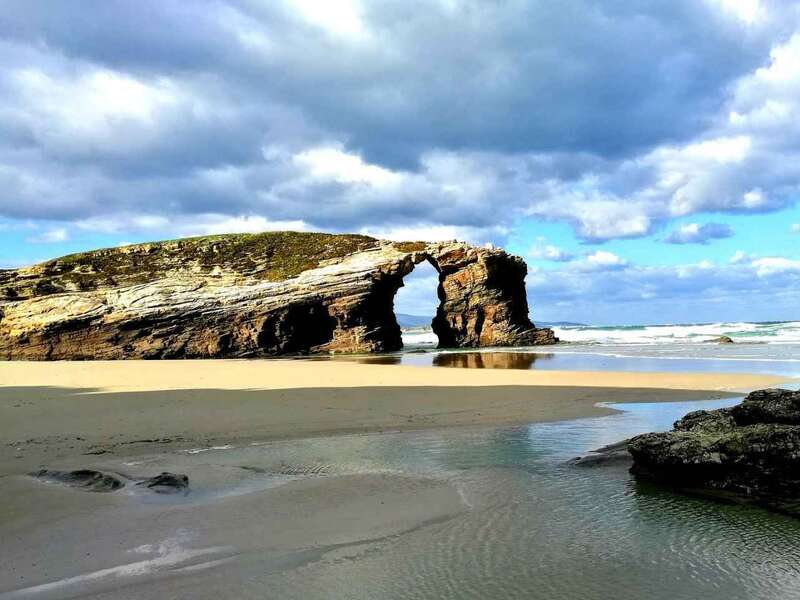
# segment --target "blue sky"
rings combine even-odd
[[[800,5],[782,0],[674,0],[668,3],[627,0],[511,0],[499,3],[474,0],[434,0],[422,3],[393,0],[196,0],[182,3],[144,0],[135,4],[91,0],[81,3],[8,1],[0,25],[0,267],[15,267],[90,248],[199,234],[287,229],[363,233],[394,239],[456,239],[502,246],[529,262],[528,291],[534,319],[614,323],[800,319]],[[428,311],[435,300],[435,276],[413,275],[397,304],[406,312]]]

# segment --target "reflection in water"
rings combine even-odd
[[[643,431],[667,429],[676,418],[698,408],[709,409],[736,403],[738,398],[718,401],[624,405],[625,413],[598,418],[516,427],[462,429],[381,435],[359,435],[289,441],[221,452],[212,458],[232,465],[253,465],[272,473],[290,466],[330,475],[375,472],[443,478],[458,488],[469,509],[448,520],[359,547],[346,557],[332,556],[296,570],[275,571],[260,565],[242,579],[252,586],[250,597],[262,597],[266,589],[274,597],[302,600],[511,598],[528,599],[632,600],[800,598],[800,521],[752,507],[723,505],[704,499],[686,497],[653,485],[637,485],[624,467],[576,468],[564,464],[568,458]],[[209,456],[185,459],[208,461]]]
[[[432,365],[442,367],[489,369],[532,369],[536,361],[552,359],[553,354],[496,351],[494,352],[473,352],[439,353],[433,355]]]
[[[398,353],[375,355],[337,355],[333,360],[345,360],[373,364],[476,368],[598,371],[673,372],[721,372],[775,374],[791,377],[800,376],[800,358],[783,359],[740,356],[736,358],[704,357],[688,355],[684,357],[635,355],[629,356],[560,349],[548,353],[532,350],[453,350],[435,351],[418,349]],[[331,360],[331,357],[316,357],[308,360]],[[640,352],[654,352],[649,348]]]
[[[353,360],[359,363],[366,364],[395,365],[403,364],[402,355],[396,354],[388,354],[384,355],[349,357],[336,357],[338,358],[342,358],[346,360]]]
[[[311,360],[338,360],[353,361],[363,364],[398,365],[430,366],[460,368],[489,369],[519,369],[524,370],[533,369],[537,362],[555,359],[556,354],[509,351],[497,351],[483,352],[479,351],[437,352],[413,351],[400,353],[369,355],[340,355],[329,357],[316,357]]]

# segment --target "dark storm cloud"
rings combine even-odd
[[[5,2],[0,19],[0,178],[4,183],[0,216],[83,220],[118,215],[258,215],[273,221],[301,220],[315,227],[344,230],[419,223],[488,230],[528,214],[572,222],[581,238],[595,240],[643,235],[672,214],[712,208],[736,209],[744,192],[763,188],[763,199],[751,195],[741,210],[781,207],[794,192],[793,169],[762,169],[756,183],[737,166],[709,170],[706,180],[686,186],[679,209],[659,185],[684,145],[709,135],[729,135],[719,121],[728,109],[735,83],[769,62],[769,51],[793,33],[782,3],[768,4],[769,20],[750,28],[711,1],[679,0],[672,2],[516,1],[362,2],[349,23],[336,13],[314,20],[293,2],[242,0],[202,2],[87,0],[83,2]],[[751,160],[774,165],[774,153],[766,149]],[[749,90],[745,102],[756,109],[764,99]],[[315,148],[333,148],[337,154],[303,156]],[[342,164],[338,172],[318,162],[323,159]]]
[[[364,27],[379,41],[375,46],[360,42],[334,48],[330,39],[278,2],[237,2],[226,6],[216,2],[81,2],[81,11],[69,2],[10,2],[4,8],[0,32],[8,39],[45,46],[64,55],[139,74],[185,75],[212,73],[248,102],[280,102],[300,108],[319,126],[344,135],[373,162],[413,165],[422,150],[430,148],[499,150],[505,152],[586,151],[604,155],[625,155],[654,144],[685,139],[707,126],[724,99],[725,85],[762,62],[770,41],[762,36],[743,35],[739,23],[721,19],[706,3],[688,0],[667,3],[597,2],[574,0],[566,2],[464,2],[456,12],[442,4],[392,1],[371,2],[364,6]],[[247,36],[264,40],[263,49],[247,43]]]

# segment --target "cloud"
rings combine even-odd
[[[324,181],[333,181],[345,184],[364,184],[379,188],[397,186],[402,182],[404,176],[391,170],[367,163],[359,156],[347,153],[340,148],[332,147],[311,148],[292,157],[294,162],[308,170],[311,177]]]
[[[720,6],[723,10],[744,22],[751,25],[755,23],[760,19],[764,18],[766,10],[760,0],[711,0],[711,2]]]
[[[738,250],[730,257],[728,262],[731,264],[739,264],[751,258],[748,254],[740,250]]]
[[[69,235],[67,229],[62,227],[54,228],[37,235],[28,237],[26,241],[30,243],[43,244],[48,244],[64,242],[69,239]]]
[[[432,242],[458,240],[466,241],[477,244],[485,243],[490,239],[503,236],[504,232],[496,229],[488,232],[482,228],[476,228],[452,226],[432,225],[422,223],[417,225],[365,227],[360,229],[358,233],[382,239],[397,241],[428,241]]]
[[[532,270],[526,279],[529,295],[534,301],[533,318],[551,320],[564,319],[598,323],[639,323],[697,321],[717,321],[721,318],[748,320],[771,320],[791,317],[800,298],[800,261],[785,257],[743,257],[732,263],[718,265],[707,261],[691,264],[663,266],[647,266],[628,264],[614,269],[596,270],[587,269],[577,261],[557,270]]]
[[[742,213],[776,210],[796,202],[800,177],[800,40],[797,14],[786,3],[749,0],[678,0],[668,3],[534,0],[497,6],[473,2],[432,2],[419,6],[396,0],[339,2],[335,8],[310,0],[161,2],[146,0],[135,5],[91,1],[83,12],[60,3],[6,2],[0,32],[0,218],[60,222],[86,230],[181,232],[281,226],[325,230],[468,236],[471,240],[504,242],[504,236],[526,217],[569,223],[584,241],[647,236],[675,217],[710,211]]]
[[[591,270],[609,270],[620,269],[628,264],[626,260],[614,253],[602,250],[599,250],[595,252],[587,255],[584,260],[578,263],[579,268]]]
[[[733,230],[729,225],[718,223],[707,223],[703,225],[695,223],[690,223],[681,226],[674,230],[664,238],[665,242],[671,244],[707,244],[710,240],[727,238],[733,236]]]
[[[790,231],[793,233],[800,233],[800,224],[792,224],[790,227]]]
[[[528,250],[527,257],[537,260],[543,260],[557,262],[567,262],[573,259],[574,255],[557,246],[544,243],[547,241],[543,238],[539,238],[536,245]]]
[[[786,273],[800,273],[800,260],[794,260],[783,257],[765,257],[752,260],[752,265],[755,269],[756,274],[760,277],[766,277],[772,275]]]

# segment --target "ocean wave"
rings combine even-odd
[[[740,343],[795,344],[800,342],[800,321],[788,322],[727,322],[696,324],[655,325],[604,327],[578,326],[555,327],[556,335],[564,342],[595,344],[637,344],[641,345],[678,343],[682,344],[705,343],[721,336],[726,336]]]
[[[800,320],[786,322],[727,322],[692,324],[604,326],[557,326],[553,328],[559,338],[564,342],[583,345],[626,345],[704,344],[722,336],[730,337],[735,342],[750,344],[800,344]],[[405,346],[436,346],[438,339],[430,327],[415,327],[403,330],[403,337]]]

